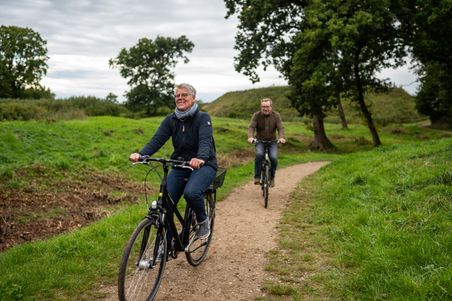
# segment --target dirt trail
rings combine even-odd
[[[262,295],[261,286],[270,275],[264,269],[266,263],[265,254],[277,246],[277,226],[289,195],[302,178],[313,173],[328,162],[311,162],[277,170],[276,181],[276,186],[270,190],[269,207],[264,209],[260,187],[250,182],[236,189],[223,201],[218,203],[214,235],[206,261],[196,268],[189,265],[186,260],[184,254],[180,253],[178,258],[169,262],[159,291],[156,300],[161,301],[173,301],[210,300],[214,301],[229,300],[251,300]],[[111,296],[106,300],[116,300],[116,291],[111,292]]]

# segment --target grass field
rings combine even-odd
[[[270,254],[271,263],[266,267],[277,276],[279,281],[267,283],[266,287],[271,297],[267,300],[286,300],[287,295],[296,300],[450,300],[452,280],[451,252],[452,248],[452,138],[441,140],[386,146],[367,152],[343,155],[307,181],[302,182],[292,196],[279,230],[281,247]]]
[[[280,150],[280,167],[307,161],[329,160],[333,163],[301,184],[291,197],[290,203],[279,228],[279,248],[270,253],[268,268],[279,280],[265,284],[269,300],[448,300],[451,296],[451,231],[452,133],[418,126],[414,124],[390,125],[379,129],[383,146],[376,149],[372,147],[367,127],[353,124],[346,132],[336,124],[326,124],[327,133],[338,149],[335,153],[317,153],[308,151],[307,146],[313,134],[302,122],[286,122],[286,130],[289,143]],[[45,185],[39,186],[44,191],[51,190],[63,179],[77,179],[88,171],[119,176],[125,181],[141,182],[145,171],[127,163],[128,155],[142,146],[158,126],[162,117],[137,120],[114,117],[98,117],[81,120],[50,122],[0,122],[0,190],[5,192],[26,187],[32,173],[20,172],[38,164],[46,173]],[[144,201],[134,205],[118,207],[111,215],[84,228],[46,240],[19,245],[0,254],[0,300],[93,300],[102,296],[101,285],[115,285],[118,261],[124,244],[145,209]],[[227,118],[213,118],[216,143],[221,164],[229,168],[225,183],[220,192],[220,200],[234,187],[250,180],[253,150],[246,142],[247,121]],[[158,155],[169,156],[170,150],[168,145]],[[113,187],[111,193],[119,193]]]

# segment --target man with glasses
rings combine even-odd
[[[279,113],[272,110],[272,100],[269,98],[265,98],[261,100],[260,111],[254,113],[251,119],[248,130],[248,142],[252,144],[256,142],[256,153],[254,169],[254,183],[259,186],[260,182],[260,178],[262,162],[264,158],[264,144],[258,141],[260,140],[273,141],[269,148],[269,155],[271,163],[271,179],[270,186],[274,188],[275,182],[275,173],[277,166],[277,143],[286,143],[284,129],[281,118]],[[278,139],[276,139],[276,131],[278,131]]]
[[[195,170],[172,168],[168,176],[167,185],[168,192],[176,204],[183,194],[187,202],[195,212],[198,224],[197,236],[201,239],[205,239],[209,237],[210,231],[208,220],[205,210],[203,193],[211,184],[215,177],[217,168],[216,151],[213,135],[212,125],[210,116],[205,112],[199,111],[196,101],[196,91],[193,86],[184,83],[176,86],[175,93],[176,110],[164,119],[157,130],[147,144],[137,153],[131,154],[129,159],[134,162],[138,161],[141,155],[154,155],[171,137],[174,150],[170,159],[189,161],[191,167]]]

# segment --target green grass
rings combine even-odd
[[[451,136],[449,132],[430,130],[413,124],[381,127],[383,147],[374,150],[369,140],[367,127],[355,125],[345,132],[336,124],[326,124],[327,133],[339,149],[333,153],[308,152],[307,146],[313,134],[302,122],[286,122],[286,129],[289,143],[280,149],[280,167],[309,161],[328,160],[334,162],[301,185],[294,194],[280,227],[281,247],[270,254],[272,260],[285,259],[270,264],[268,269],[281,278],[277,283],[268,283],[267,288],[271,297],[281,301],[289,295],[295,299],[313,294],[313,300],[342,298],[353,300],[403,299],[404,295],[441,297],[442,288],[451,291],[446,284],[450,282],[450,221],[450,178]],[[109,117],[98,117],[81,120],[54,122],[0,122],[0,189],[4,191],[24,187],[30,179],[44,178],[40,187],[44,190],[57,186],[61,178],[78,180],[87,170],[99,173],[120,175],[126,181],[142,181],[146,169],[142,166],[133,166],[127,161],[128,155],[142,146],[156,129],[162,117],[137,120]],[[126,208],[120,207],[110,216],[87,227],[43,241],[20,245],[0,254],[0,300],[92,300],[102,296],[99,285],[115,285],[118,263],[122,249],[132,230],[146,210],[144,202]],[[225,165],[229,167],[224,186],[219,190],[219,200],[223,199],[233,188],[251,179],[253,147],[246,143],[247,121],[214,117],[213,122],[218,153]],[[169,144],[157,155],[168,156],[171,149]]]
[[[343,155],[307,181],[303,182],[292,196],[280,227],[280,248],[269,254],[270,263],[267,268],[277,276],[278,282],[266,284],[270,296],[267,300],[287,300],[276,296],[290,296],[295,300],[449,300],[452,296],[452,262],[451,258],[452,242],[452,172],[452,138],[439,140],[387,146],[363,153]]]

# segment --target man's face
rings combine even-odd
[[[272,111],[272,106],[270,102],[268,101],[264,102],[261,102],[261,112],[265,115],[269,115]]]
[[[176,91],[175,100],[177,109],[181,111],[185,111],[192,107],[195,101],[195,97],[194,96],[189,94],[189,91],[185,88],[178,88]]]

